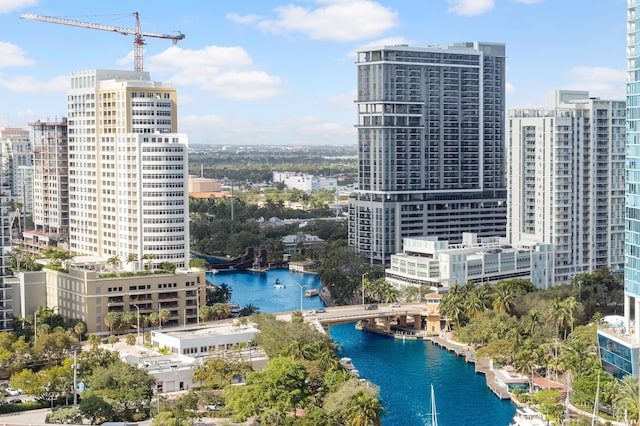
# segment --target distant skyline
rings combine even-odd
[[[133,69],[133,37],[95,30],[19,19],[23,12],[131,28],[135,28],[134,10],[140,13],[142,31],[166,34],[184,33],[186,37],[174,47],[169,40],[146,38],[144,68],[153,78],[178,89],[178,130],[189,135],[190,144],[291,145],[321,145],[356,144],[356,70],[354,52],[359,46],[405,44],[415,47],[474,40],[507,44],[507,108],[547,108],[549,92],[557,89],[588,90],[591,96],[624,101],[626,78],[626,0],[593,1],[571,0],[347,0],[140,1],[135,3],[73,0],[0,0],[0,127],[23,127],[35,120],[58,120],[66,115],[66,93],[72,72],[91,69]]]

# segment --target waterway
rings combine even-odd
[[[340,356],[351,358],[353,363],[363,377],[380,387],[380,398],[387,412],[382,420],[383,426],[424,426],[430,424],[430,385],[434,386],[439,426],[508,426],[516,408],[511,403],[501,401],[487,388],[484,375],[475,374],[474,365],[429,342],[401,340],[355,330],[353,323],[331,328],[331,336],[340,347]],[[217,285],[225,283],[233,289],[232,302],[243,306],[250,304],[257,306],[261,312],[275,313],[300,309],[301,294],[299,285],[304,286],[303,290],[321,288],[321,283],[315,275],[294,273],[284,270],[275,270],[264,273],[236,272],[232,273],[207,274],[207,279]],[[324,306],[319,297],[305,297],[302,292],[302,309],[308,310]],[[276,280],[286,288],[273,288]]]

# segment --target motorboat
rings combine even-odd
[[[306,290],[305,295],[307,297],[311,297],[320,295],[319,294],[319,290],[317,289],[308,289],[310,290]]]
[[[283,289],[287,287],[283,284],[281,284],[279,279],[276,279],[274,286],[274,288],[279,289]]]
[[[544,414],[533,408],[527,407],[520,407],[522,408],[517,408],[512,422],[509,426],[546,426],[545,418]]]

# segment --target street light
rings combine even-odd
[[[37,311],[38,310],[34,311],[34,343],[36,342],[37,338]]]
[[[302,285],[298,283],[296,283],[300,288],[300,310],[302,313],[303,307],[303,298],[302,300],[303,294],[303,288],[307,287],[305,286],[307,285]]]
[[[137,343],[139,343],[140,331],[140,310],[138,305],[136,304],[131,305],[134,306],[137,310]]]
[[[364,273],[363,273],[361,278],[362,284],[362,302],[363,308],[365,305],[365,284],[364,277],[368,275],[368,272]]]

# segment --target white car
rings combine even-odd
[[[17,396],[22,394],[20,393],[22,393],[20,389],[14,389],[8,388],[5,390],[5,394],[9,396]]]
[[[396,302],[392,304],[391,307],[394,308],[401,307],[401,304],[398,302]]]

